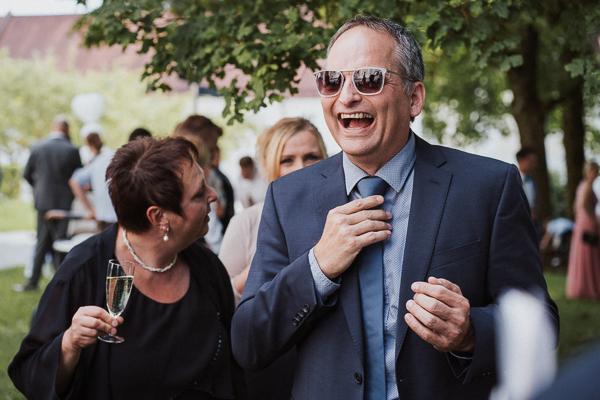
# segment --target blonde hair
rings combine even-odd
[[[305,130],[309,131],[314,135],[317,140],[321,157],[326,158],[327,154],[324,142],[320,134],[314,125],[304,118],[284,118],[271,127],[262,132],[257,139],[257,159],[261,165],[266,166],[266,178],[269,183],[278,178],[280,173],[280,162],[284,147],[289,138],[297,132]]]

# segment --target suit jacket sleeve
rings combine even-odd
[[[495,319],[498,297],[509,288],[518,288],[542,294],[549,317],[558,332],[559,326],[558,308],[548,293],[539,256],[537,234],[531,221],[526,199],[520,183],[519,174],[515,167],[511,166],[508,171],[496,212],[491,232],[486,283],[489,304],[483,307],[475,306],[471,308],[471,318],[475,327],[476,345],[473,360],[463,382],[468,383],[475,377],[487,376],[496,369],[495,344]]]
[[[35,147],[33,147],[31,151],[31,153],[26,165],[23,176],[26,181],[33,187],[34,187],[35,159],[36,155],[35,154]]]
[[[336,295],[330,296],[327,304],[323,304],[316,291],[309,264],[308,252],[313,245],[299,246],[296,241],[292,247],[305,249],[302,254],[289,254],[290,247],[280,224],[280,218],[274,194],[274,186],[270,185],[267,192],[259,230],[256,252],[241,301],[235,313],[232,325],[232,340],[234,355],[242,367],[249,369],[260,369],[268,365],[304,337],[310,329],[311,323],[326,311],[336,300]],[[300,228],[311,230],[321,228],[310,226]],[[280,203],[285,204],[287,199],[283,198]]]

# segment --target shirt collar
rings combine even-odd
[[[49,139],[66,138],[67,138],[67,136],[64,132],[60,131],[51,131],[48,136]]]
[[[410,174],[416,158],[414,133],[411,130],[406,144],[397,154],[374,174],[386,181],[396,192],[400,192],[407,178]],[[368,174],[351,162],[345,152],[343,152],[343,161],[342,163],[345,176],[346,191],[349,196],[357,182],[368,175]]]

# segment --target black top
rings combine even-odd
[[[191,278],[188,291],[180,301],[169,304],[158,303],[145,296],[134,287],[131,296],[123,314],[124,322],[118,329],[118,335],[125,337],[125,343],[110,344],[100,341],[83,350],[71,387],[62,398],[81,399],[228,399],[241,398],[242,375],[231,354],[230,337],[230,323],[234,308],[233,295],[227,272],[214,254],[204,247],[195,243],[181,253],[190,267]],[[57,399],[54,386],[63,332],[70,326],[72,317],[80,306],[95,305],[106,308],[105,277],[108,260],[114,257],[114,246],[118,226],[114,225],[73,249],[62,264],[43,294],[33,326],[9,368],[9,374],[15,385],[29,399]]]

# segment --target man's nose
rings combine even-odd
[[[352,81],[352,76],[348,77],[345,77],[343,86],[339,95],[339,101],[343,104],[350,104],[360,100],[361,96],[356,89]]]

